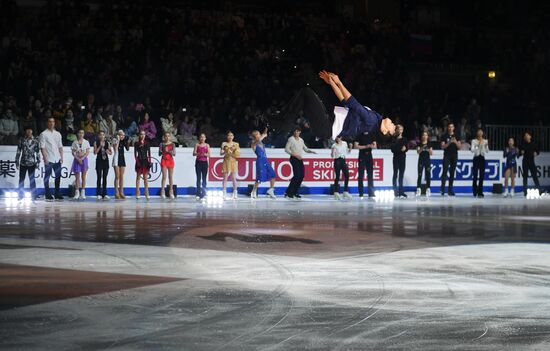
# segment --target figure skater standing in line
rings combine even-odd
[[[226,196],[227,182],[230,175],[232,177],[233,191],[232,199],[237,199],[238,192],[237,181],[238,165],[237,160],[240,155],[240,148],[238,143],[234,141],[234,134],[230,131],[226,132],[227,141],[222,143],[220,150],[220,155],[224,156],[222,168],[223,178],[223,195],[224,199]]]
[[[404,129],[402,125],[398,124],[396,127],[396,137],[393,142],[391,149],[393,156],[393,175],[392,182],[395,196],[403,199],[408,198],[404,191],[403,182],[406,164],[406,153],[408,150],[407,143],[407,139],[403,137],[403,133]]]
[[[253,189],[251,193],[251,198],[257,198],[257,191],[259,184],[266,181],[270,181],[270,187],[267,191],[267,195],[275,200],[276,197],[274,193],[275,181],[276,175],[274,170],[270,164],[267,158],[265,151],[265,147],[262,141],[267,137],[267,130],[261,133],[255,129],[252,133],[252,138],[253,138],[251,146],[255,153],[257,157],[256,164],[256,180]]]
[[[204,198],[206,194],[207,179],[208,167],[208,159],[210,156],[210,146],[206,142],[206,135],[202,132],[199,137],[199,142],[194,146],[193,156],[196,156],[195,166],[196,176],[196,199],[198,200]]]
[[[293,176],[289,184],[285,193],[285,197],[291,198],[301,198],[299,193],[300,187],[304,177],[304,171],[303,152],[316,154],[305,145],[304,140],[300,136],[302,130],[298,127],[294,127],[293,135],[288,138],[285,148],[285,152],[290,155],[290,162],[292,166]]]
[[[160,195],[162,199],[166,198],[165,192],[166,178],[168,178],[169,188],[169,196],[171,200],[175,198],[173,191],[173,174],[175,165],[174,158],[176,154],[176,148],[172,140],[172,136],[170,132],[165,132],[163,140],[159,147],[159,156],[161,156],[161,167],[162,173],[161,190]]]
[[[516,147],[514,138],[510,137],[508,140],[508,146],[504,149],[503,156],[505,159],[504,187],[504,197],[513,197],[515,192],[515,180],[517,172],[517,159],[520,155],[520,150]],[[508,187],[509,181],[510,179],[511,185],[510,191]]]
[[[90,151],[91,147],[88,141],[84,137],[85,133],[82,129],[78,131],[77,140],[73,141],[71,148],[72,153],[73,157],[73,162],[71,170],[75,175],[75,194],[73,199],[86,199],[85,190],[87,173],[89,168],[88,163],[88,158]]]
[[[433,153],[433,149],[429,143],[429,135],[427,131],[423,131],[420,142],[417,146],[418,160],[418,170],[417,187],[416,196],[421,196],[421,188],[422,174],[424,171],[426,183],[426,196],[429,197],[431,196],[430,184],[431,178],[431,156]]]
[[[126,138],[124,130],[118,130],[117,135],[113,141],[113,146],[114,154],[112,162],[115,174],[114,184],[115,192],[115,199],[125,199],[124,190],[124,174],[126,166],[125,155],[125,151],[129,151],[129,143],[128,138]]]
[[[136,199],[140,199],[140,179],[143,175],[143,180],[145,192],[145,196],[148,201],[149,199],[149,191],[148,180],[151,164],[151,157],[150,144],[146,140],[146,134],[144,130],[140,130],[138,138],[134,145],[135,166],[136,174]]]
[[[112,150],[110,144],[106,139],[105,132],[101,130],[98,134],[97,139],[94,143],[94,153],[96,156],[96,163],[97,183],[96,192],[98,200],[107,200],[110,198],[107,194],[107,178],[110,165],[108,156],[112,154]]]
[[[345,143],[340,135],[336,137],[336,142],[332,146],[331,151],[331,155],[334,160],[335,179],[334,184],[334,196],[336,200],[340,200],[340,177],[342,172],[344,176],[344,190],[343,195],[344,199],[351,199],[348,186],[349,182],[349,170],[346,161],[346,155],[350,153],[350,148],[346,141]]]
[[[486,165],[485,158],[489,151],[488,142],[484,137],[483,129],[479,128],[476,133],[476,139],[471,140],[471,150],[474,155],[473,160],[473,185],[472,185],[474,197],[482,198],[484,197],[483,190],[483,183],[485,175],[485,169]]]

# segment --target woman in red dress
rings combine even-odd
[[[173,173],[175,164],[174,161],[174,157],[176,154],[176,149],[174,144],[172,141],[172,136],[170,132],[166,132],[164,135],[163,141],[160,145],[159,150],[159,156],[161,156],[162,184],[161,187],[161,198],[164,199],[166,198],[165,193],[166,177],[168,173],[169,185],[169,196],[171,200],[175,198],[173,191]]]
[[[140,199],[140,179],[142,175],[143,177],[145,192],[145,196],[148,201],[149,199],[149,194],[148,181],[149,173],[151,165],[151,157],[150,146],[145,137],[146,135],[144,130],[141,130],[139,133],[138,141],[135,142],[134,147],[135,164],[136,176],[136,199]]]

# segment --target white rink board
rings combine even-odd
[[[306,193],[328,193],[330,185],[333,181],[334,174],[329,149],[316,149],[317,154],[305,154],[304,159],[306,173],[303,185]],[[178,194],[194,193],[196,179],[194,167],[195,159],[192,155],[192,148],[178,148],[175,160],[174,181],[178,188]],[[17,187],[19,174],[14,163],[16,146],[0,146],[0,189],[13,189]],[[375,187],[380,188],[392,187],[392,154],[390,150],[374,150],[373,155],[375,166]],[[267,149],[267,154],[277,173],[277,188],[279,192],[287,186],[292,174],[288,156],[283,149]],[[460,151],[456,178],[454,186],[456,192],[470,192],[472,181],[472,153],[468,151]],[[502,152],[490,152],[486,158],[487,162],[485,184],[486,191],[490,190],[493,184],[502,182],[504,162]],[[244,188],[253,183],[255,172],[255,155],[250,148],[243,148],[239,164],[239,187]],[[416,189],[417,175],[417,163],[418,157],[416,151],[408,151],[404,184],[408,192]],[[218,148],[213,148],[208,179],[208,188],[221,188],[221,159]],[[535,159],[541,186],[550,187],[550,153],[543,153]],[[161,178],[160,159],[157,148],[152,148],[153,163],[149,177],[150,187],[154,191],[161,187]],[[133,148],[125,154],[127,166],[124,181],[125,188],[131,193],[135,186],[135,178]],[[65,189],[75,180],[71,174],[72,156],[69,147],[65,147],[61,187]],[[440,178],[442,170],[442,151],[436,150],[432,158],[432,188],[437,189],[440,185]],[[347,157],[351,177],[350,185],[352,193],[357,185],[357,150],[353,150]],[[96,186],[95,155],[90,155],[89,160],[90,170],[87,177],[87,188],[93,195]],[[42,163],[36,173],[38,189],[43,188],[44,167]],[[112,190],[114,181],[114,172],[111,167],[108,177],[108,188]],[[522,185],[520,173],[515,185]],[[521,157],[517,163],[521,169]],[[531,178],[528,184],[533,184]],[[49,186],[54,186],[52,180]]]

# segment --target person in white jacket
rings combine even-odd
[[[305,146],[304,140],[300,137],[301,131],[300,127],[296,127],[293,132],[293,135],[289,137],[285,147],[285,152],[290,155],[290,162],[292,166],[293,176],[285,192],[285,197],[291,198],[301,198],[299,190],[304,177],[304,164],[302,158],[303,153],[316,153]]]
[[[488,140],[484,138],[484,132],[482,128],[479,128],[476,133],[476,139],[473,139],[471,143],[471,150],[474,155],[473,162],[473,193],[474,197],[483,198],[483,184],[485,173],[485,156],[489,153]]]

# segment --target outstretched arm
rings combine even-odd
[[[263,141],[268,135],[268,128],[266,127],[263,131],[262,133],[261,131],[260,140],[261,141]]]
[[[337,74],[325,71],[321,71],[319,74],[320,77],[331,86],[336,95],[342,104],[346,107],[359,113],[365,116],[363,116],[367,121],[370,118],[367,113],[365,108],[355,99],[340,80]],[[376,113],[375,118],[377,122],[383,118]]]
[[[351,94],[339,79],[338,75],[329,72],[329,75],[331,79],[336,85],[340,90],[343,95],[343,99],[346,101],[352,96]]]

